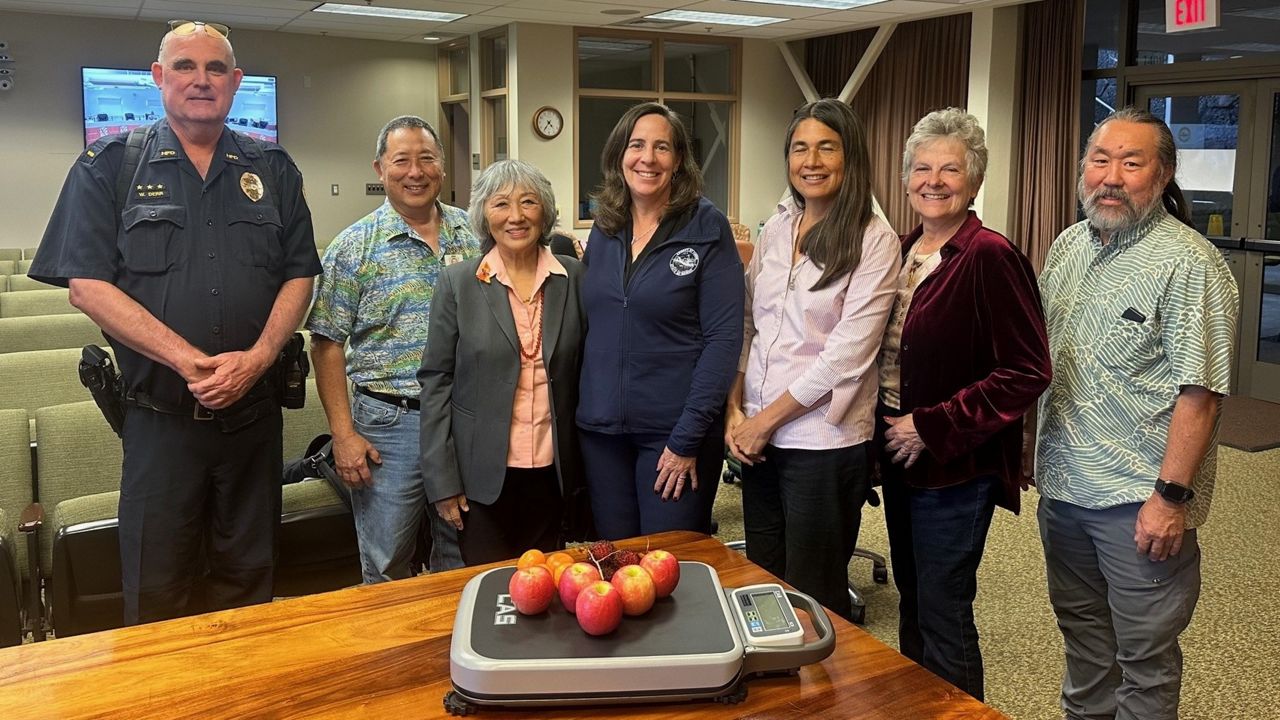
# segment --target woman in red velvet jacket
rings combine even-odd
[[[895,303],[881,348],[878,428],[885,507],[894,577],[900,596],[900,646],[902,653],[980,700],[984,697],[982,665],[972,607],[976,591],[976,576],[995,505],[1019,512],[1022,417],[1050,383],[1051,365],[1037,284],[1030,262],[1005,237],[983,226],[970,206],[983,181],[987,158],[983,132],[973,115],[951,108],[927,114],[915,126],[904,151],[903,180],[912,205],[922,224],[903,239],[904,259]]]

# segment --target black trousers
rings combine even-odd
[[[187,416],[163,414],[140,408],[129,408],[123,430],[123,470],[119,508],[119,535],[126,624],[137,624],[272,600],[273,564],[281,512],[282,422],[279,411],[234,433],[221,433],[217,421],[199,421]]]
[[[559,479],[554,466],[539,468],[507,468],[502,491],[498,499],[492,504],[487,505],[468,499],[469,511],[463,518],[464,527],[458,534],[460,550],[464,563],[469,566],[515,558],[528,549],[536,548],[547,552],[562,548],[560,532],[563,507]]]
[[[698,490],[687,482],[679,500],[665,500],[653,490],[658,475],[657,464],[670,437],[666,434],[641,433],[609,434],[581,430],[579,438],[594,523],[601,539],[613,540],[673,530],[688,530],[710,534],[713,507],[724,457],[723,422],[718,419],[709,428],[697,452]]]
[[[852,619],[852,606],[848,591],[848,565],[854,552],[861,521],[861,510],[868,493],[868,445],[864,444],[829,450],[784,449],[769,445],[764,449],[765,461],[742,467],[742,494],[747,558],[847,619]]]

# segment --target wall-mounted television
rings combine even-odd
[[[84,131],[86,146],[104,136],[127,132],[136,127],[150,124],[164,115],[160,91],[154,83],[150,70],[97,68],[83,67],[82,72]],[[237,92],[226,122],[228,127],[265,141],[278,142],[276,76],[245,75]]]

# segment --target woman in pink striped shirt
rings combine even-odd
[[[825,98],[798,109],[786,135],[785,156],[791,197],[765,225],[748,268],[743,353],[726,412],[726,444],[743,465],[743,510],[748,558],[849,619],[853,612],[847,590],[847,566],[855,547],[869,477],[868,446],[873,434],[877,384],[875,360],[891,306],[901,261],[897,234],[873,213],[866,134],[863,124],[846,104]]]

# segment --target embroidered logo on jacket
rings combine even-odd
[[[700,260],[698,253],[692,248],[682,248],[673,255],[670,261],[669,266],[672,273],[677,276],[686,276],[694,272],[698,267]]]

